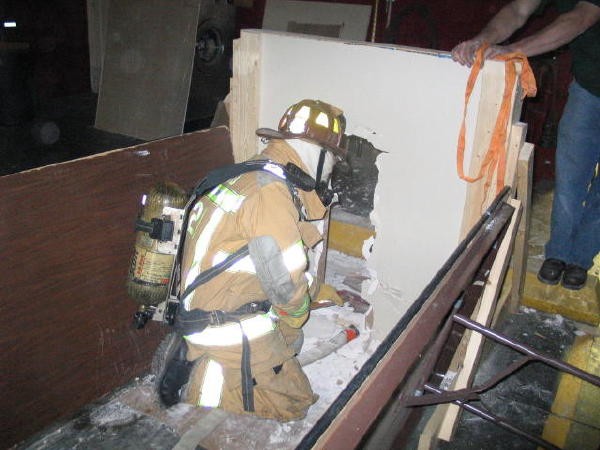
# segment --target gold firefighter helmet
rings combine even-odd
[[[342,110],[327,103],[317,100],[304,99],[289,107],[281,118],[277,131],[269,128],[261,128],[256,131],[256,135],[269,139],[302,139],[322,146],[331,151],[340,158],[346,158],[347,151],[341,145],[345,129],[345,120]]]

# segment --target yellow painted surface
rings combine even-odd
[[[563,449],[596,450],[600,444],[600,389],[576,377],[562,373],[555,398],[543,432],[543,438]],[[600,338],[589,336],[577,337],[566,359],[567,362],[588,372],[600,376]]]
[[[596,285],[599,283],[596,277],[588,277],[588,281],[586,285],[583,289],[576,291],[565,289],[560,284],[553,286],[542,283],[538,280],[536,274],[528,271],[525,278],[525,283],[522,301],[522,305],[534,308],[541,311],[559,314],[576,321],[587,323],[596,326],[600,324],[600,308]]]
[[[365,241],[375,235],[375,231],[372,229],[340,221],[332,220],[330,224],[329,235],[329,248],[333,249],[354,257],[363,258],[363,246]]]

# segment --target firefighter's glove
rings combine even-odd
[[[316,304],[327,302],[329,301],[334,303],[335,305],[342,306],[344,305],[344,301],[337,292],[334,287],[328,284],[322,283],[317,294],[313,300]]]

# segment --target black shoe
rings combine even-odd
[[[182,387],[188,382],[189,376],[193,363],[187,361],[186,357],[187,351],[187,345],[180,335],[174,333],[167,335],[156,351],[152,365],[152,372],[156,375],[155,384],[156,393],[161,404],[166,407],[172,406],[180,401]]]
[[[566,268],[563,275],[562,282],[562,286],[567,289],[574,290],[578,290],[584,287],[586,283],[587,279],[587,270],[579,266],[575,265],[569,264]]]
[[[558,284],[561,278],[566,267],[567,266],[565,262],[557,259],[547,258],[543,263],[536,277],[543,283],[547,284],[554,285]]]

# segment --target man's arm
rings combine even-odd
[[[507,46],[492,45],[485,54],[486,58],[492,58],[496,55],[518,51],[528,56],[535,56],[558,48],[570,42],[600,20],[600,7],[586,1],[579,1],[572,10],[559,16],[550,24],[538,32]],[[515,0],[501,11],[479,35],[472,40],[461,43],[452,50],[453,59],[464,65],[471,66],[473,62],[475,52],[483,41],[495,44],[505,39],[504,34],[511,26],[519,21],[515,19],[511,22],[506,18],[499,21],[493,26],[491,26],[498,16],[508,11],[508,7],[517,3],[524,7],[521,11],[519,17],[522,18],[533,4],[537,3],[529,13],[528,18],[539,4],[541,0]]]
[[[503,41],[509,37],[517,30],[523,26],[529,17],[533,14],[540,4],[542,0],[515,0],[505,6],[499,11],[479,34],[470,40],[462,42],[452,50],[452,56],[454,60],[462,64],[470,67],[473,63],[476,50],[485,42],[492,44],[496,44]]]
[[[538,32],[530,36],[520,40],[506,47],[506,51],[516,51],[524,53],[527,56],[535,56],[558,48],[570,42],[600,20],[600,7],[586,1],[579,1],[572,11],[559,15],[556,20]]]

